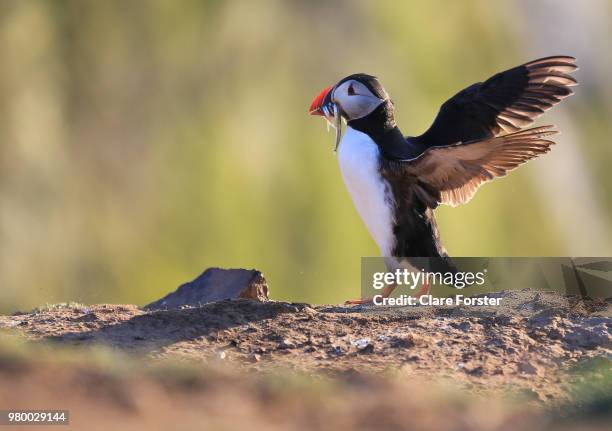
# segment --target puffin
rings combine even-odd
[[[526,162],[550,151],[554,142],[549,138],[558,132],[553,125],[530,127],[539,116],[573,93],[571,87],[578,83],[570,74],[578,69],[573,56],[558,55],[537,59],[496,74],[484,81],[473,84],[462,90],[443,103],[431,126],[420,136],[406,136],[396,123],[394,103],[377,77],[363,73],[353,74],[324,89],[311,103],[308,114],[323,117],[336,131],[335,148],[342,178],[357,211],[378,248],[389,271],[405,268],[416,270],[415,258],[435,258],[436,270],[456,272],[456,267],[442,244],[434,212],[440,204],[455,206],[466,203],[472,198],[480,186],[506,174]],[[346,301],[347,305],[372,303],[372,297]],[[383,289],[381,297],[388,297],[396,286],[392,284]],[[425,282],[415,296],[420,296],[428,292],[429,285]],[[342,134],[343,122],[347,126]]]

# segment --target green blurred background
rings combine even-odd
[[[438,209],[443,239],[452,256],[611,255],[612,187],[611,160],[612,58],[610,54],[612,3],[604,1],[421,1],[92,1],[55,1],[1,0],[0,13],[0,311],[7,312],[59,301],[148,303],[210,266],[259,268],[269,280],[273,299],[334,303],[359,295],[360,257],[378,255],[344,188],[332,150],[333,134],[327,134],[324,121],[305,115],[311,100],[324,87],[353,72],[367,72],[379,76],[396,103],[399,126],[408,134],[419,134],[429,125],[441,103],[460,89],[501,70],[541,56],[570,53],[579,59],[577,94],[538,122],[558,124],[563,133],[552,153],[481,189],[468,206]]]

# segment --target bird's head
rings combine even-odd
[[[336,128],[336,149],[339,143],[342,117],[348,123],[355,120],[366,118],[384,104],[384,110],[387,111],[385,117],[392,117],[393,106],[386,91],[375,76],[360,73],[345,77],[336,84],[325,89],[314,99],[309,109],[310,115],[316,115],[324,117],[330,125]]]

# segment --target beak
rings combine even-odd
[[[331,90],[334,86],[331,86],[324,89],[313,101],[309,109],[309,114],[312,115],[327,116],[323,108],[327,106],[331,101]]]
[[[334,127],[336,134],[334,152],[336,152],[341,140],[341,133],[342,117],[341,117],[338,105],[331,100],[333,85],[324,89],[313,101],[309,109],[309,115],[315,115],[322,116],[327,120],[328,126],[328,130],[330,125]]]

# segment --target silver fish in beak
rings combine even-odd
[[[338,147],[340,143],[342,132],[341,125],[342,127],[342,118],[339,111],[337,104],[333,103],[333,109],[334,125],[336,134],[335,137],[335,143],[334,152],[337,152]]]
[[[331,99],[333,87],[328,87],[321,92],[313,101],[309,109],[309,114],[322,116],[326,119],[328,126],[328,131],[330,126],[334,128],[336,133],[335,140],[334,152],[336,152],[341,140],[342,130],[342,117],[339,109],[336,103],[332,102]]]

